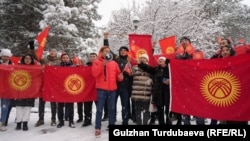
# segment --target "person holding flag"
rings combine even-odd
[[[189,37],[188,37],[185,36],[180,39],[180,45],[177,50],[176,53],[176,59],[189,60],[193,59],[193,53],[195,52],[195,48],[191,45],[191,41]],[[182,116],[183,118],[184,125],[191,125],[191,115],[185,115],[177,114],[177,125],[180,125],[182,121]],[[195,116],[197,125],[205,125],[205,120],[204,118],[196,117]]]
[[[0,131],[6,131],[7,129],[6,127],[8,123],[9,115],[13,105],[13,99],[1,98],[1,110],[0,127]],[[11,50],[7,49],[2,49],[0,55],[1,56],[0,65],[14,65],[14,64],[10,59],[10,58],[12,55]]]

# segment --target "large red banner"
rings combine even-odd
[[[147,54],[149,57],[149,64],[152,66],[156,66],[157,64],[157,63],[154,58],[153,55],[152,40],[152,36],[150,35],[133,34],[129,34],[129,40],[130,48],[130,52],[134,55],[131,55],[135,57],[136,58],[140,58],[138,57],[142,54]],[[134,64],[133,61],[132,64]]]
[[[0,65],[0,97],[3,98],[21,99],[24,98],[35,98],[40,97],[42,92],[43,76],[42,67],[40,66],[20,65]]]
[[[77,67],[72,67],[50,66],[46,66],[44,72],[44,86],[43,97],[45,101],[60,102],[80,102],[91,101],[95,101],[97,96],[95,86],[95,79],[92,75],[91,71],[91,67],[85,67],[81,66]]]
[[[172,93],[171,111],[196,116],[221,120],[246,121],[250,121],[250,101],[249,96],[250,90],[249,86],[250,82],[250,74],[249,76],[250,68],[250,54],[246,54],[244,55],[230,57],[223,59],[214,59],[208,60],[204,59],[200,60],[179,60],[175,59],[170,62],[171,74],[171,95]]]

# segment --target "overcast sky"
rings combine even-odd
[[[102,20],[97,22],[96,23],[97,26],[102,26],[107,24],[110,18],[111,14],[112,11],[117,10],[123,7],[132,7],[133,5],[133,1],[134,1],[137,6],[138,4],[142,5],[144,4],[146,0],[106,0],[102,0],[99,5],[98,11],[101,16],[102,14]],[[250,0],[243,0],[243,3],[249,5],[250,7]]]

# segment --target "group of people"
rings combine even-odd
[[[77,102],[77,112],[79,117],[77,122],[83,122],[82,126],[85,127],[92,124],[92,107],[94,102],[96,106],[95,129],[95,136],[100,137],[101,135],[102,121],[108,119],[109,125],[114,125],[117,120],[117,109],[118,99],[120,97],[122,125],[128,125],[131,118],[136,125],[145,125],[154,124],[157,119],[160,126],[161,125],[172,124],[171,118],[173,114],[177,119],[177,125],[191,125],[191,115],[182,115],[182,114],[169,111],[170,101],[170,77],[168,65],[170,60],[165,57],[160,57],[157,61],[158,65],[155,67],[149,66],[149,58],[148,54],[141,54],[139,58],[135,59],[136,65],[132,66],[130,62],[132,58],[128,57],[129,48],[125,46],[121,46],[119,49],[118,54],[113,53],[109,46],[108,37],[108,33],[104,33],[104,45],[100,49],[98,53],[89,53],[89,61],[84,65],[92,67],[92,74],[95,78],[97,95],[97,101],[81,102]],[[12,107],[16,106],[16,117],[15,122],[17,123],[16,130],[28,130],[28,123],[30,116],[31,108],[34,107],[35,98],[21,99],[11,99],[1,98],[1,114],[0,131],[6,131],[9,115]],[[69,127],[75,128],[74,117],[74,103],[62,103],[50,102],[51,106],[51,126],[57,126],[57,128],[61,128],[66,123],[63,121],[69,121]],[[44,66],[48,65],[69,67],[74,65],[68,54],[62,54],[59,58],[56,49],[50,49],[49,55],[37,62],[34,54],[28,53],[21,58],[20,64],[25,65],[40,65]],[[223,39],[220,44],[220,48],[217,52],[211,59],[216,58],[223,58],[235,55],[235,52],[229,40]],[[192,59],[192,54],[186,50],[186,47],[192,43],[188,37],[181,37],[180,42],[183,52],[176,54],[176,59]],[[38,113],[39,119],[35,125],[37,127],[44,124],[45,102],[41,96],[39,99],[39,109]],[[1,54],[1,65],[13,65],[10,59],[12,54],[10,50],[6,49],[2,49]],[[219,121],[212,119],[211,121],[211,125],[222,123],[231,124],[247,124],[247,121],[242,122],[228,121]],[[205,117],[195,117],[197,125],[205,125]],[[58,117],[58,124],[56,121],[56,114]]]

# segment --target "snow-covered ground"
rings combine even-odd
[[[51,126],[50,124],[51,120],[50,103],[46,101],[45,118],[45,124],[41,126],[37,127],[34,127],[34,126],[38,119],[38,100],[36,100],[36,106],[32,108],[32,112],[30,117],[30,121],[28,123],[29,130],[27,131],[20,130],[18,131],[15,130],[16,125],[15,120],[16,111],[15,107],[13,108],[12,109],[10,114],[9,121],[7,128],[7,131],[1,132],[0,133],[0,141],[17,141],[15,140],[22,141],[75,141],[109,141],[108,132],[106,129],[108,124],[108,121],[106,121],[102,122],[102,134],[100,138],[96,138],[94,135],[94,131],[95,109],[96,108],[94,104],[93,109],[92,125],[87,127],[84,127],[80,126],[84,123],[75,123],[76,127],[77,128],[71,128],[68,126],[68,122],[65,122],[65,126],[61,128],[57,128],[56,126]],[[75,103],[74,118],[75,122],[78,119],[77,108],[76,104]],[[121,119],[119,116],[121,115],[120,110],[118,107],[118,117],[117,121]],[[45,134],[41,131],[44,129],[49,129],[49,131]],[[116,123],[120,125],[119,121]]]

